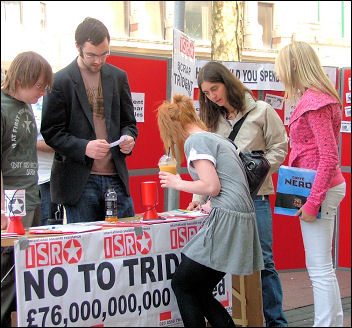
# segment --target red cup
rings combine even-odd
[[[157,213],[155,208],[158,202],[158,197],[157,182],[155,181],[143,181],[145,182],[141,182],[141,191],[142,205],[145,210],[146,210],[144,214],[143,219],[147,220],[154,219],[158,219],[159,217]]]
[[[24,235],[25,233],[24,227],[22,223],[22,217],[20,216],[11,216],[10,218],[8,227],[6,232],[11,233],[16,233],[19,235]]]

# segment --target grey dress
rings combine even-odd
[[[210,132],[200,132],[191,135],[186,141],[184,146],[188,169],[193,180],[198,180],[199,178],[191,162],[198,159],[207,159],[213,163],[220,179],[221,189],[219,194],[211,199],[211,205],[212,209],[209,215],[205,220],[203,228],[186,244],[182,251],[189,258],[201,264],[218,271],[239,275],[249,275],[256,271],[264,268],[261,248],[258,234],[253,202],[251,198],[242,164],[234,145],[224,137]]]

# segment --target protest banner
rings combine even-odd
[[[176,94],[180,94],[185,95],[193,99],[194,91],[194,84],[193,79],[195,68],[195,42],[189,38],[186,34],[174,28],[173,37],[173,43],[172,66],[172,95]]]
[[[18,326],[69,326],[73,327],[94,326],[147,327],[183,326],[174,294],[171,288],[171,279],[180,261],[180,250],[197,232],[202,226],[203,219],[194,219],[185,221],[133,227],[105,229],[93,232],[26,239],[26,243],[19,241],[15,242],[15,267],[16,277]],[[218,285],[213,293],[232,315],[232,290],[231,275],[227,274]]]

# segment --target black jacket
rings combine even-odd
[[[83,80],[76,59],[72,63],[55,74],[53,88],[43,100],[41,131],[46,143],[54,149],[55,153],[51,175],[51,196],[53,202],[63,204],[74,205],[79,199],[86,185],[94,160],[85,155],[86,147],[89,141],[96,139],[94,128],[92,110],[88,100]],[[101,68],[101,79],[104,101],[104,109],[109,143],[119,139],[121,135],[130,135],[136,140],[138,133],[127,75],[125,71],[106,63]],[[112,147],[111,151],[117,172],[123,182],[127,195],[129,195],[129,180],[128,171],[124,154],[120,152],[120,147]]]

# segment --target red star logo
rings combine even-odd
[[[82,254],[82,247],[79,241],[75,239],[70,239],[72,240],[67,241],[65,245],[64,246],[64,257],[66,261],[66,262],[70,264],[79,262],[81,258]]]
[[[137,236],[137,248],[141,254],[147,254],[150,252],[152,244],[152,240],[150,236],[147,232],[143,231],[143,235]]]

